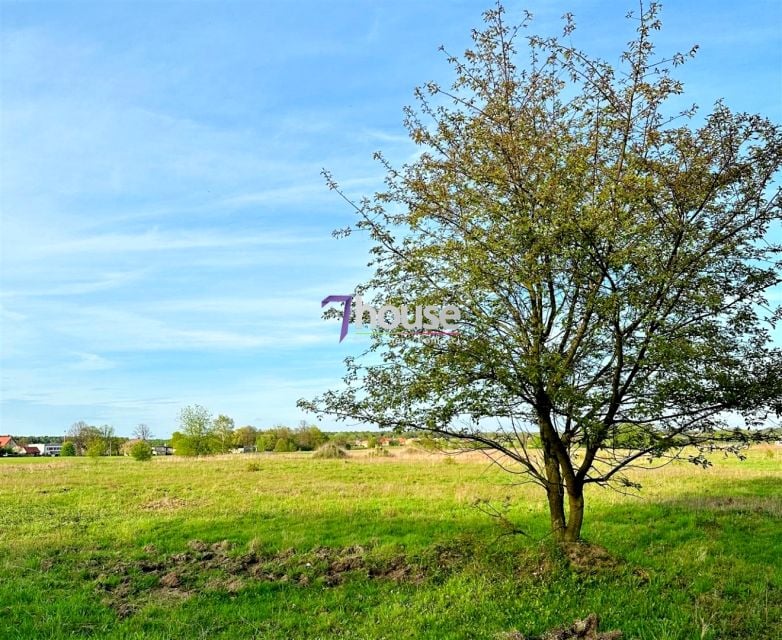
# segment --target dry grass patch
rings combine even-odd
[[[145,502],[140,507],[141,511],[154,512],[166,512],[178,510],[187,506],[188,502],[179,498],[166,496],[161,498],[156,499]]]

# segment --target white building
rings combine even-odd
[[[62,444],[56,443],[35,443],[28,446],[37,448],[42,456],[59,456],[62,448]]]

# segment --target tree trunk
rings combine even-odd
[[[566,530],[566,520],[564,508],[564,499],[561,485],[554,485],[550,484],[547,488],[547,495],[549,507],[551,527],[552,532],[556,539],[562,539]]]
[[[574,472],[571,461],[551,421],[550,412],[550,402],[542,391],[539,395],[538,413],[546,479],[546,487],[552,533],[558,541],[566,543],[579,541],[584,514],[583,481],[578,478]],[[566,516],[565,509],[565,494],[566,490],[568,511]]]
[[[568,543],[578,541],[580,537],[584,514],[584,502],[583,491],[582,487],[572,488],[568,487],[567,496],[567,515],[565,511],[565,498],[562,484],[548,484],[547,493],[552,533],[557,540]]]
[[[583,522],[584,510],[584,506],[583,487],[568,487],[568,508],[567,522],[563,537],[563,542],[575,542],[579,540]]]
[[[551,457],[545,456],[545,465],[547,480],[547,495],[552,533],[558,541],[567,543],[579,541],[580,537],[584,514],[584,507],[583,484],[573,480],[569,482],[563,482],[561,472],[557,461]],[[567,491],[567,514],[565,510],[565,495]]]

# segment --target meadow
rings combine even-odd
[[[398,451],[390,458],[371,458],[355,453],[345,460],[313,460],[309,454],[236,455],[202,459],[158,458],[146,463],[126,458],[0,459],[0,638],[23,638],[488,638],[531,637],[596,612],[604,630],[620,629],[626,638],[650,640],[753,638],[782,639],[782,446],[752,448],[745,462],[720,458],[706,471],[683,463],[633,476],[645,486],[638,497],[589,486],[583,552],[569,556],[551,542],[544,496],[536,486],[521,485],[476,454],[459,458]],[[480,499],[499,509],[508,496],[510,529],[475,506]]]

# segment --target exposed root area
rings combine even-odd
[[[566,628],[560,628],[548,631],[541,636],[533,637],[528,637],[518,632],[511,632],[502,636],[502,640],[617,640],[622,637],[623,633],[619,630],[603,632],[599,632],[599,619],[594,613],[581,620],[577,620],[573,624]]]

